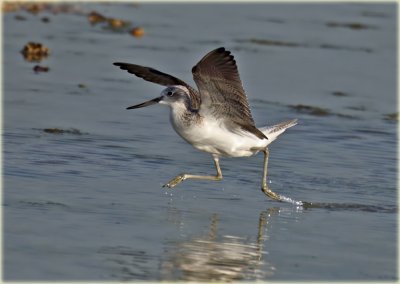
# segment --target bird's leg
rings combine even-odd
[[[173,179],[164,185],[162,186],[165,187],[172,188],[176,186],[178,184],[187,179],[196,179],[209,180],[213,180],[218,181],[223,179],[222,174],[219,163],[219,159],[218,156],[213,155],[214,163],[216,168],[217,174],[214,176],[209,176],[195,175],[183,173],[177,176]]]
[[[268,148],[265,148],[265,150],[263,150],[264,156],[264,164],[262,180],[262,191],[269,197],[274,200],[281,201],[281,197],[270,189],[267,184],[267,170],[268,164],[269,152]]]

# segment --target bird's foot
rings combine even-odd
[[[162,186],[164,187],[172,188],[174,187],[178,184],[185,180],[186,178],[185,174],[181,174],[177,176],[171,180],[167,183]]]
[[[282,201],[281,196],[272,191],[268,186],[264,186],[263,185],[262,190],[264,193],[265,194],[272,199],[278,201]]]

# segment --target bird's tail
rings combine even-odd
[[[267,142],[271,143],[273,141],[288,128],[289,128],[296,125],[298,120],[297,119],[293,119],[291,120],[282,122],[278,124],[272,126],[268,126],[259,128],[261,132],[267,136],[269,141]]]

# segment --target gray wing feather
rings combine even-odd
[[[201,101],[199,93],[192,87],[183,81],[171,75],[162,72],[150,67],[147,67],[134,64],[117,62],[113,65],[120,67],[120,69],[125,70],[129,73],[133,74],[140,78],[160,85],[167,86],[180,85],[185,87],[189,90],[189,94],[191,98],[192,104],[193,109],[199,109]]]
[[[264,134],[256,128],[251,113],[247,98],[241,82],[236,64],[236,62],[230,52],[221,47],[210,52],[201,59],[198,64],[192,68],[193,78],[199,90],[202,102],[202,107],[210,109],[215,117],[225,120],[226,123],[232,123],[244,130],[249,131],[261,139],[266,138]]]

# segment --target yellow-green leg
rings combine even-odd
[[[266,147],[264,151],[263,149],[264,157],[264,163],[262,181],[262,190],[266,195],[272,199],[277,201],[281,201],[281,197],[270,189],[267,184],[267,171],[269,155],[269,151]]]
[[[173,179],[164,185],[162,186],[165,187],[172,188],[176,186],[178,184],[187,179],[193,179],[208,180],[212,180],[217,181],[222,180],[223,177],[222,174],[219,163],[219,157],[213,155],[214,162],[216,169],[217,173],[215,176],[211,176],[195,175],[183,173],[177,176]]]

